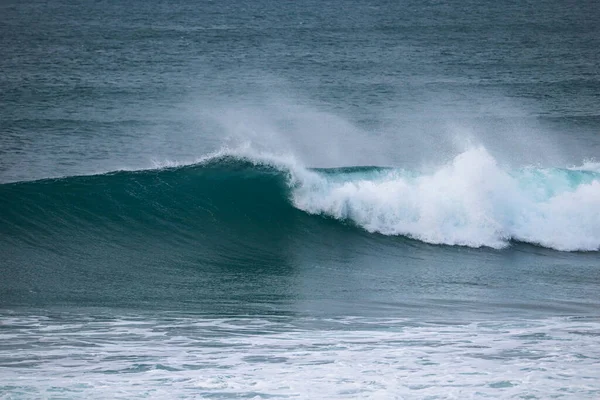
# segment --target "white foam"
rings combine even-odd
[[[460,154],[450,163],[432,173],[413,177],[401,171],[392,171],[375,179],[354,177],[344,181],[330,179],[327,175],[303,173],[293,183],[293,203],[298,208],[312,214],[320,214],[351,221],[369,231],[390,235],[404,235],[430,243],[478,247],[485,246],[500,248],[507,246],[510,240],[525,241],[560,250],[571,251],[580,250],[595,251],[600,248],[600,177],[575,184],[566,175],[546,170],[537,170],[533,180],[527,171],[514,172],[500,167],[495,159],[481,146]]]
[[[115,321],[72,321],[23,317],[4,320],[0,356],[3,372],[0,376],[0,392],[11,398],[41,398],[58,396],[62,398],[250,398],[289,397],[305,399],[412,398],[548,398],[560,395],[580,399],[597,398],[600,393],[600,353],[597,343],[600,327],[599,322],[574,319],[521,320],[498,322],[480,322],[461,325],[414,324],[396,320],[353,318],[317,321],[308,319],[299,321],[240,318],[195,319],[191,318],[125,318]],[[299,328],[319,323],[323,328]],[[55,328],[50,332],[40,329],[48,326]]]
[[[587,160],[580,166],[572,167],[569,169],[574,170],[587,171],[600,173],[600,162],[597,162],[593,160]]]

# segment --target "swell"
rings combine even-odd
[[[6,243],[53,251],[77,252],[81,243],[97,242],[115,247],[180,246],[209,249],[217,259],[238,252],[267,251],[282,238],[294,237],[298,245],[310,245],[310,241],[318,241],[323,228],[347,232],[350,226],[356,226],[367,232],[407,237],[434,244],[503,248],[513,241],[525,242],[565,251],[597,251],[600,246],[600,174],[595,164],[573,169],[526,168],[518,170],[505,170],[482,148],[476,148],[459,155],[450,163],[430,173],[378,167],[353,167],[330,169],[307,169],[293,162],[263,156],[219,155],[193,165],[132,172],[123,171],[91,176],[79,176],[0,185],[0,235]]]
[[[123,171],[91,176],[78,176],[0,185],[0,203],[3,210],[0,219],[3,234],[14,241],[19,240],[39,245],[45,240],[54,241],[59,237],[63,241],[76,240],[86,236],[98,240],[159,238],[164,242],[201,241],[208,232],[213,236],[221,230],[224,235],[226,228],[238,230],[240,235],[248,229],[262,230],[275,228],[286,221],[295,211],[287,199],[288,188],[286,174],[271,166],[258,166],[243,160],[224,157],[204,163],[187,166],[138,171]]]

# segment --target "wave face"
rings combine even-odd
[[[281,237],[317,236],[319,227],[336,225],[340,229],[356,226],[368,232],[386,235],[399,235],[434,244],[503,248],[512,241],[525,242],[563,251],[598,251],[600,247],[600,170],[593,164],[571,169],[547,168],[504,169],[482,148],[475,148],[461,154],[448,164],[431,173],[422,173],[394,168],[360,167],[329,169],[307,169],[292,161],[266,156],[230,153],[219,154],[192,165],[133,172],[122,171],[100,175],[71,177],[0,185],[1,231],[11,243],[22,242],[56,249],[56,237],[75,243],[91,236],[96,240],[128,242],[135,239],[139,245],[157,242],[181,245],[210,247],[216,253],[225,246],[242,246],[247,250],[254,246],[266,248]]]

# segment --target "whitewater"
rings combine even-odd
[[[27,356],[1,353],[3,366],[9,368],[0,378],[0,393],[10,394],[7,398],[107,398],[277,398],[388,399],[541,398],[555,393],[567,398],[596,398],[600,392],[597,382],[600,355],[597,344],[600,320],[558,318],[534,321],[481,321],[464,324],[436,323],[421,325],[403,319],[329,318],[317,320],[313,318],[259,317],[210,318],[195,316],[154,314],[141,316],[126,315],[116,317],[97,309],[94,315],[8,316],[3,323],[16,332],[1,334],[3,342],[26,351]],[[23,344],[33,338],[44,341],[46,346],[26,349]]]
[[[565,251],[597,251],[600,246],[600,174],[594,165],[581,168],[537,168],[529,167],[511,171],[502,169],[494,158],[483,148],[479,147],[460,154],[450,163],[431,173],[418,175],[410,171],[391,169],[342,174],[302,174],[302,178],[293,183],[292,199],[295,206],[310,213],[325,215],[354,222],[368,231],[389,235],[404,235],[433,244],[460,245],[475,247],[485,246],[500,248],[507,246],[511,240],[525,242]]]

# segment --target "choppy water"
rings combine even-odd
[[[2,1],[0,17],[0,398],[599,398],[600,215],[600,7],[594,2],[524,2],[308,1],[140,2]]]

